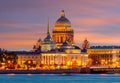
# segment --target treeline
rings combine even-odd
[[[14,52],[6,51],[8,50],[2,49],[0,47],[0,67],[4,67],[10,69],[15,69],[15,65],[16,67],[18,57],[17,56]]]

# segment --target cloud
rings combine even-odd
[[[75,34],[75,42],[82,42],[86,37],[92,43],[98,43],[105,44],[110,43],[119,44],[120,40],[119,41],[120,29],[120,0],[103,0],[105,1],[99,0],[74,0],[76,1],[71,0],[67,1],[68,0],[50,0],[52,1],[44,0],[10,0],[12,1],[6,0],[0,0],[0,46],[4,48],[4,47],[10,49],[31,49],[32,45],[36,43],[37,39],[42,38],[43,40],[46,35],[47,22],[47,18],[50,17],[51,19],[51,29],[52,27],[53,29],[55,21],[61,16],[59,14],[60,10],[64,9],[66,14],[66,17],[71,21]]]
[[[75,41],[78,42],[82,42],[85,38],[89,39],[87,40],[91,42],[89,43],[95,43],[108,44],[114,45],[115,44],[120,44],[120,39],[117,39],[119,38],[113,35],[114,36],[106,35],[102,34],[104,35],[96,33],[89,33],[83,34],[79,33],[81,34],[75,34]]]
[[[1,26],[0,31],[0,46],[1,48],[5,48],[9,50],[13,50],[17,49],[18,50],[22,50],[24,48],[27,50],[31,50],[33,45],[36,44],[36,43],[39,38],[43,38],[42,39],[46,36],[46,31],[47,27],[43,25],[35,23],[23,23],[7,22],[3,22],[1,23],[0,24],[0,28]]]
[[[35,44],[35,41],[33,40],[18,40],[20,39],[16,40],[12,40],[8,39],[10,40],[2,40],[0,41],[1,45],[1,49],[2,48],[9,50],[31,50],[33,45]]]
[[[119,25],[120,23],[120,18],[119,20],[120,16],[120,15],[116,14],[110,14],[112,15],[108,14],[110,15],[100,16],[90,16],[92,17],[88,16],[80,18],[73,18],[72,20],[74,21],[75,25],[85,26],[89,27],[94,26],[92,27],[97,26],[106,26],[115,25]]]

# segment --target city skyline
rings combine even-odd
[[[33,45],[34,45],[39,38],[44,39],[46,35],[47,26],[47,22],[48,16],[50,19],[50,24],[51,32],[53,28],[55,23],[60,16],[60,11],[64,9],[65,11],[66,17],[71,21],[72,27],[74,30],[75,35],[74,39],[75,43],[79,43],[79,47],[81,43],[86,37],[90,42],[90,44],[95,45],[120,45],[120,41],[119,37],[120,33],[120,19],[119,21],[120,13],[120,7],[119,5],[120,1],[118,0],[112,0],[108,1],[108,0],[103,1],[91,0],[93,1],[85,0],[78,0],[74,1],[70,0],[69,2],[61,0],[62,1],[51,0],[51,3],[47,0],[25,0],[27,1],[20,0],[22,1],[16,0],[9,1],[5,0],[1,0],[0,3],[0,47],[3,48],[10,50],[31,50]]]

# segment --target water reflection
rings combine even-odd
[[[64,73],[62,74],[58,74],[61,76],[72,76],[76,74],[68,74]]]
[[[15,74],[13,73],[11,73],[6,75],[10,76],[15,76]]]
[[[99,74],[102,76],[107,76],[109,74]]]
[[[32,76],[32,74],[27,74],[28,76]]]
[[[20,83],[120,83],[120,74],[2,74],[1,76],[0,74],[0,78],[1,82],[0,83],[17,83],[15,82]]]

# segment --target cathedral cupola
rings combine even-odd
[[[72,41],[69,43],[73,44],[74,42],[74,32],[71,26],[71,22],[66,18],[65,12],[63,9],[60,13],[61,16],[60,17],[55,23],[52,34],[53,39],[57,45],[58,49],[62,44],[62,43],[66,41],[68,39],[69,39]]]

